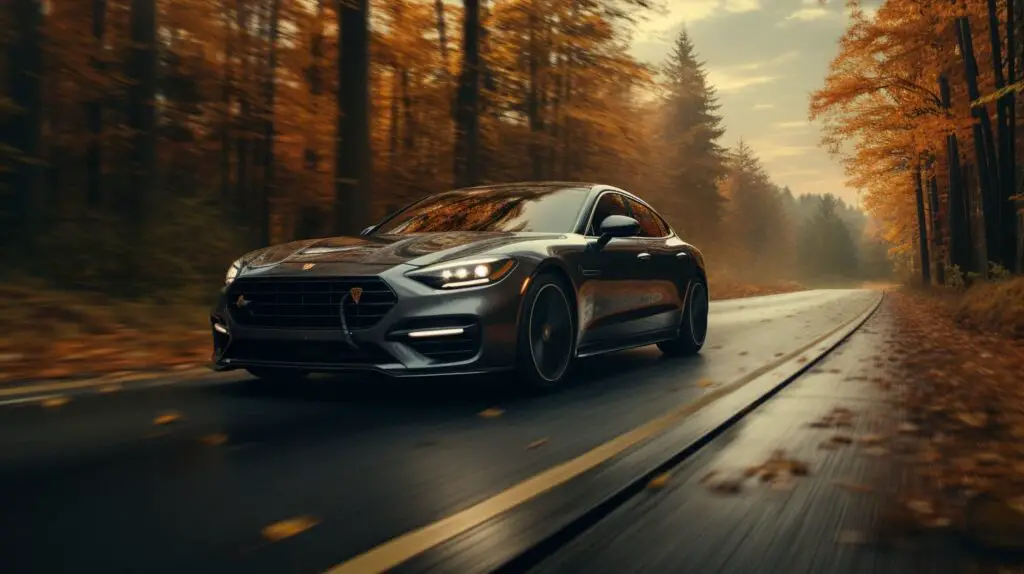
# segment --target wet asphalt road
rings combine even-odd
[[[523,396],[491,379],[424,381],[399,384],[376,380],[323,380],[293,388],[273,388],[252,380],[215,384],[185,384],[107,394],[79,392],[61,407],[45,408],[31,402],[0,407],[0,572],[321,572],[394,537],[443,518],[589,450],[709,391],[699,380],[725,385],[797,350],[865,312],[878,300],[877,291],[822,290],[713,303],[709,341],[699,358],[665,361],[653,346],[582,362],[578,384],[545,397]],[[678,553],[703,547],[709,567],[693,571],[734,571],[736,552],[712,552],[709,540],[741,540],[773,518],[771,509],[731,527],[746,510],[696,494],[692,475],[658,495],[676,500],[669,504],[630,504],[537,568],[546,571],[674,571],[673,560],[693,564],[697,557]],[[722,448],[751,453],[770,443],[790,441],[787,429],[805,410],[783,407],[789,401],[779,397],[754,414]],[[689,545],[663,542],[666,529],[677,512],[700,513],[704,524]],[[264,526],[299,516],[314,516],[316,525],[296,536],[272,543],[260,535]],[[693,467],[713,465],[717,450],[710,447],[696,457]],[[660,547],[637,557],[642,540],[662,535]],[[854,366],[864,363],[866,349],[842,354]],[[819,391],[842,377],[823,371]],[[609,553],[630,554],[634,559],[615,563]],[[154,425],[160,415],[171,415],[171,424]],[[486,409],[501,409],[498,417],[479,416]],[[752,557],[753,546],[731,542]],[[776,537],[762,536],[762,550]]]

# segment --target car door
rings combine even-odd
[[[614,347],[635,337],[638,332],[635,309],[641,304],[637,290],[640,284],[637,274],[639,248],[636,238],[615,238],[602,248],[596,248],[601,222],[610,215],[632,216],[627,204],[628,197],[613,191],[605,191],[594,205],[585,234],[590,245],[581,258],[580,270],[583,279],[579,289],[579,318],[578,347],[581,355]]]
[[[626,198],[633,217],[640,223],[640,231],[637,241],[640,250],[636,272],[642,283],[642,289],[645,295],[642,316],[637,318],[637,330],[644,334],[655,335],[662,332],[674,332],[679,324],[687,284],[684,256],[677,256],[682,250],[682,242],[675,237],[667,223],[651,207],[633,198]]]

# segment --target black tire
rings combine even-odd
[[[306,377],[308,373],[301,371],[292,369],[272,368],[266,367],[262,368],[256,367],[246,369],[249,373],[260,380],[275,383],[295,383],[302,382]]]
[[[518,327],[517,344],[517,371],[521,382],[536,390],[549,390],[559,386],[570,374],[575,352],[576,330],[576,311],[570,289],[558,276],[548,273],[543,273],[535,278],[526,292]]]
[[[709,301],[707,285],[703,278],[698,278],[691,282],[688,295],[685,302],[686,307],[682,316],[677,338],[659,343],[658,347],[665,354],[669,356],[691,356],[700,352],[706,340],[708,328],[708,321]]]

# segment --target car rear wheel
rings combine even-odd
[[[527,291],[519,324],[517,352],[517,369],[521,379],[533,388],[545,390],[558,386],[567,376],[571,368],[575,345],[576,332],[575,325],[575,309],[565,283],[552,274],[542,274],[534,280]]]
[[[672,340],[658,343],[659,349],[668,356],[687,356],[699,353],[706,339],[708,328],[709,300],[706,282],[699,277],[691,283],[689,295],[686,300],[686,307],[683,314],[677,338]]]
[[[272,368],[248,368],[245,370],[258,379],[269,382],[280,383],[294,383],[303,381],[308,373],[302,371],[290,369]]]

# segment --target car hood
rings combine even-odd
[[[477,256],[497,248],[529,240],[552,239],[562,235],[552,234],[501,232],[447,232],[433,233],[355,237],[337,237],[298,241],[272,246],[256,252],[246,263],[246,268],[259,268],[294,262],[333,263],[349,263],[374,266],[392,266],[402,264],[424,266],[459,258]]]

